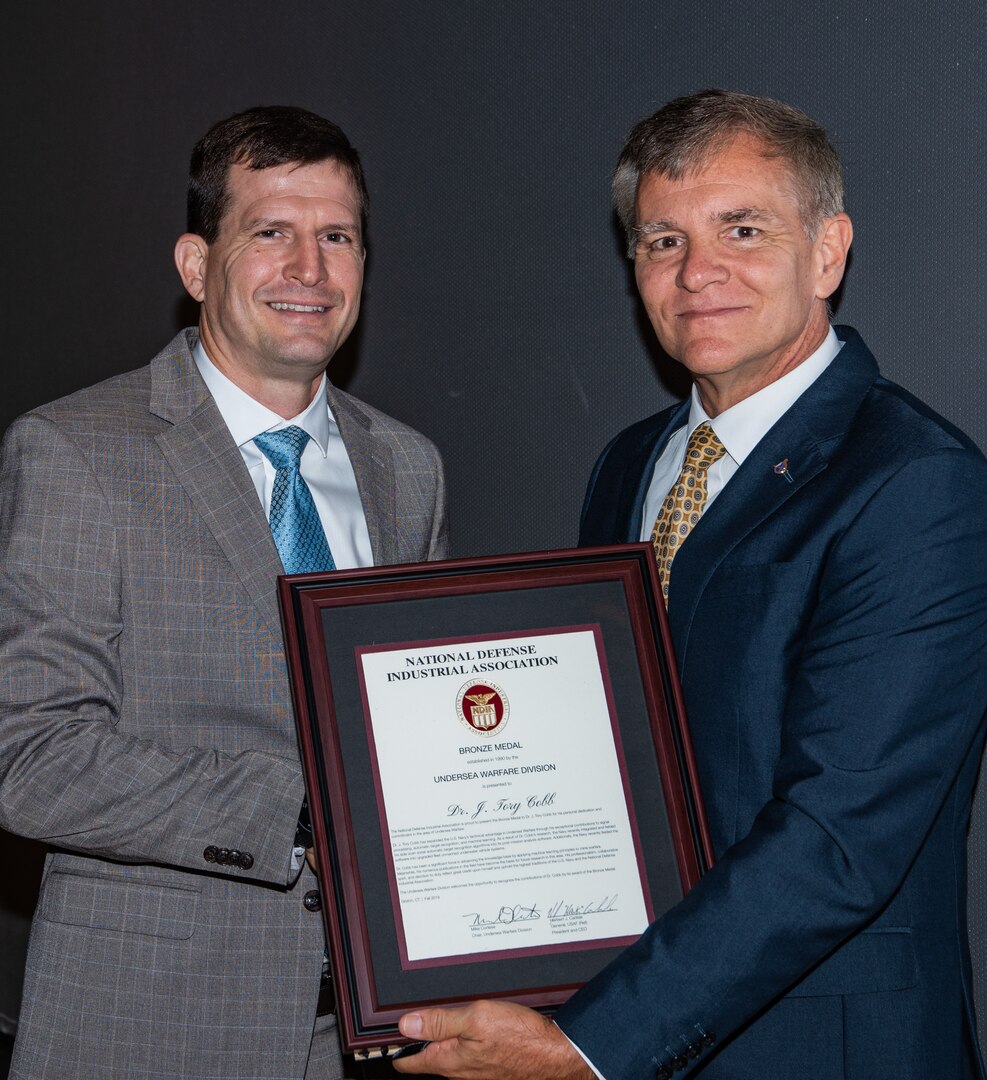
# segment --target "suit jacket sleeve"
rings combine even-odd
[[[449,558],[449,544],[446,507],[446,496],[444,466],[438,450],[429,442],[427,456],[430,466],[428,473],[434,480],[434,501],[432,505],[431,524],[428,546],[427,561],[437,561]]]
[[[906,463],[884,482],[830,541],[816,594],[805,612],[798,654],[776,659],[794,670],[783,708],[772,795],[745,836],[728,849],[690,894],[563,1007],[556,1020],[608,1079],[646,1075],[705,1030],[723,1040],[804,977],[880,912],[904,879],[979,740],[987,691],[987,474],[982,459],[967,450],[942,449]]]
[[[113,510],[87,460],[53,422],[29,415],[14,424],[5,439],[0,468],[0,751],[0,826],[67,848],[120,860],[210,869],[203,859],[203,839],[252,854],[253,868],[211,867],[217,871],[288,884],[294,824],[304,791],[297,758],[253,750],[230,754],[194,745],[192,716],[187,746],[169,745],[120,730],[121,703],[127,691],[125,619],[138,617],[123,610],[120,559]]]

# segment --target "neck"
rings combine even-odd
[[[286,420],[297,416],[304,411],[312,402],[318,389],[321,379],[321,375],[308,387],[306,392],[292,393],[286,388],[274,387],[265,390],[263,396],[246,388],[246,392],[251,394],[258,401]],[[284,393],[280,392],[284,388]]]
[[[200,340],[207,357],[215,368],[249,396],[284,419],[290,419],[300,414],[311,404],[321,384],[326,367],[287,367],[280,376],[228,357],[212,338],[205,326],[200,323]]]
[[[314,399],[322,380],[322,371],[313,380],[302,383],[269,379],[254,379],[244,372],[236,371],[232,372],[223,370],[223,373],[245,393],[284,419],[290,419],[305,411]]]

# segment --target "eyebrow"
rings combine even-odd
[[[635,227],[634,232],[637,237],[674,230],[676,226],[674,222],[670,220],[656,220],[658,221],[647,222]]]
[[[770,212],[762,209],[747,207],[724,211],[717,215],[716,219],[724,223],[729,224],[758,220],[775,220],[777,216]]]
[[[760,220],[776,221],[778,216],[762,208],[742,207],[722,211],[712,216],[711,221],[727,224],[734,224]],[[647,222],[635,227],[634,234],[636,238],[659,233],[678,230],[680,226],[672,219],[659,219],[654,221]]]
[[[292,222],[286,218],[261,216],[248,220],[242,227],[241,231],[245,233],[261,229],[292,229]],[[359,237],[361,233],[360,226],[355,222],[327,222],[319,227],[319,231],[339,231],[351,233]]]

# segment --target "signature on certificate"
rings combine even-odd
[[[536,903],[530,906],[519,904],[513,905],[502,905],[493,916],[484,916],[477,912],[466,913],[463,917],[470,920],[469,925],[473,927],[481,927],[513,924],[538,920],[543,917]]]
[[[617,902],[619,894],[607,895],[601,899],[594,899],[587,902],[575,903],[565,900],[558,900],[548,908],[547,916],[549,920],[598,914],[607,913],[617,910]]]

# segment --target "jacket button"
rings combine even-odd
[[[214,863],[217,861],[218,849],[214,846],[210,845],[205,848],[203,852],[203,858],[210,863]]]
[[[228,860],[229,864],[239,867],[240,866],[241,852],[237,849],[230,849],[228,855]]]
[[[254,862],[253,856],[248,852],[244,852],[240,854],[239,860],[239,864],[242,869],[248,870],[253,866]]]
[[[321,900],[320,893],[316,890],[309,890],[304,895],[303,900],[303,904],[306,909],[311,912],[317,912],[321,910]]]
[[[656,1080],[671,1080],[672,1072],[670,1068],[664,1065],[658,1068],[655,1074]]]
[[[679,1071],[687,1067],[688,1063],[688,1059],[682,1055],[678,1055],[670,1061],[670,1066],[673,1071]]]
[[[715,1044],[716,1040],[716,1035],[710,1032],[704,1034],[701,1040],[701,1045],[708,1048]]]
[[[216,860],[222,866],[228,864],[230,859],[230,853],[229,849],[221,848],[217,851]]]

